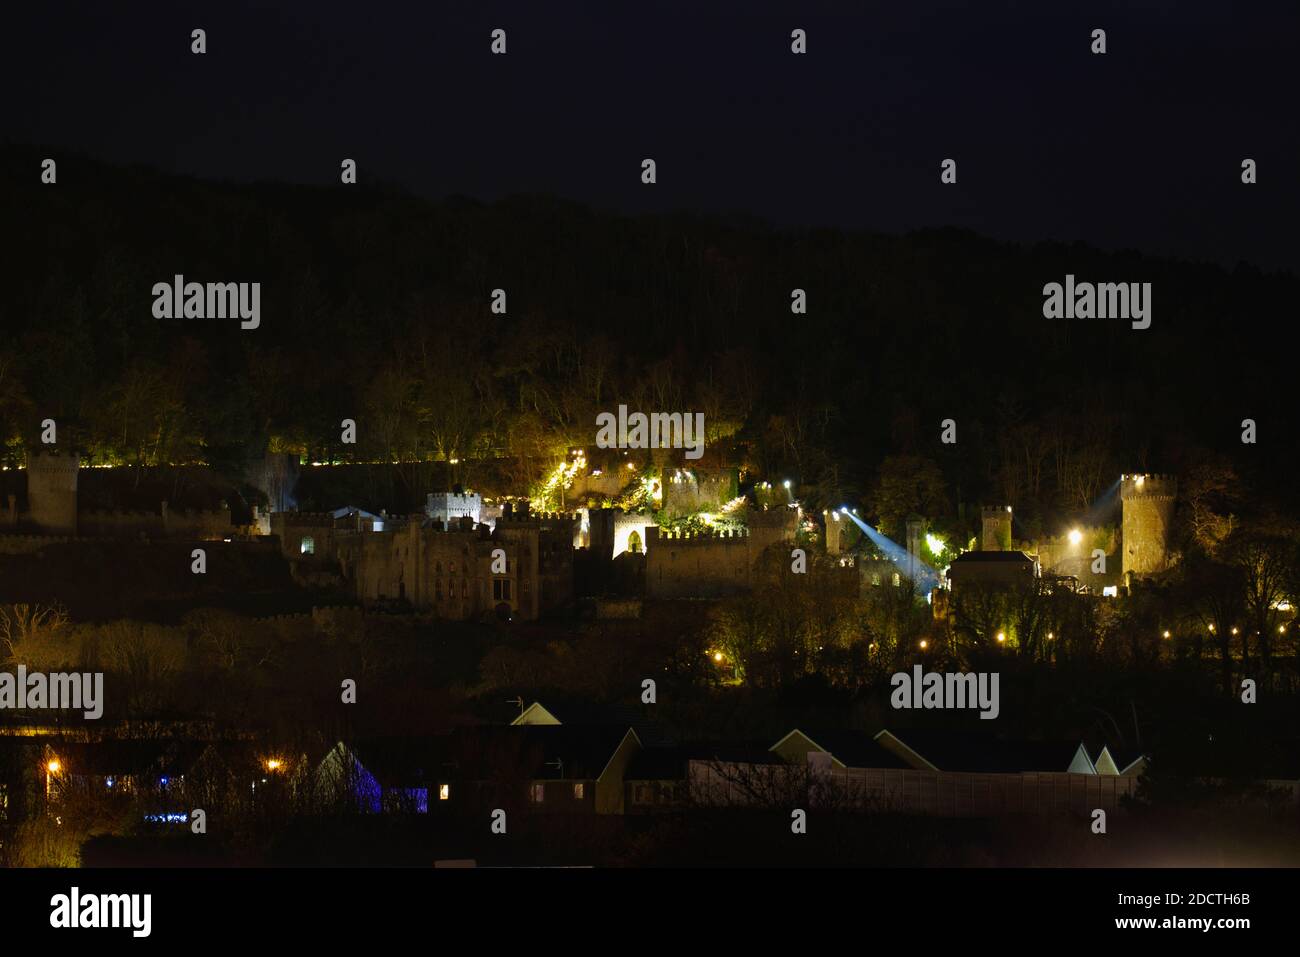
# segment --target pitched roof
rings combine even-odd
[[[557,700],[533,701],[516,717],[515,721],[532,711],[535,716],[538,710],[544,711],[564,725],[615,725],[634,728],[644,746],[667,746],[673,743],[671,735],[658,721],[647,714],[647,708],[642,705],[610,704],[597,704],[589,702]]]
[[[906,729],[897,731],[882,730],[877,736],[877,741],[889,736],[923,761],[939,771],[988,773],[1067,772],[1082,748],[1081,742],[1073,739],[1039,740],[1004,738],[986,732]]]
[[[875,735],[863,731],[840,729],[816,728],[814,729],[794,729],[813,744],[830,753],[832,757],[847,768],[873,768],[904,769],[911,766],[896,754],[880,744]],[[790,735],[780,740],[785,741]]]

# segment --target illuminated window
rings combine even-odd
[[[314,554],[314,540],[312,537],[308,536],[302,538],[300,544],[300,554]]]
[[[530,786],[530,802],[537,804],[543,803],[545,795],[545,785],[542,783],[535,783]]]
[[[901,584],[901,575],[897,572],[893,574],[893,585],[898,588]]]
[[[581,782],[573,783],[573,796],[574,800],[583,800],[585,795],[585,784]]]
[[[446,801],[450,798],[450,784],[440,784],[438,792],[439,800]]]

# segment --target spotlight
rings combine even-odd
[[[1070,530],[1068,538],[1071,545],[1078,545],[1082,539],[1082,533],[1078,528]]]

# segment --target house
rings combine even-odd
[[[624,773],[625,801],[625,813],[631,814],[678,808],[687,804],[689,799],[689,765],[691,750],[680,747],[646,747],[633,756]]]
[[[347,743],[339,741],[321,761],[316,770],[314,782],[318,800],[326,806],[339,801],[367,813],[429,813],[430,786],[436,789],[440,780],[451,775],[441,773],[440,763],[429,759],[435,754],[429,740],[414,738],[383,738]]]
[[[485,809],[512,808],[529,813],[621,814],[624,808],[624,771],[641,744],[634,729],[626,725],[530,724],[457,728],[449,734],[417,738],[390,738],[337,743],[320,763],[315,774],[315,787],[320,802],[339,802],[369,813],[435,813],[476,814]]]
[[[947,573],[948,580],[955,597],[963,588],[974,586],[989,588],[1016,588],[1030,585],[1037,573],[1037,567],[1033,559],[1019,551],[967,551],[952,561]]]

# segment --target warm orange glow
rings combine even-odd
[[[277,771],[282,767],[283,763],[279,758],[269,758],[264,763],[268,771]]]
[[[48,761],[47,767],[47,771],[52,774],[57,774],[61,769],[61,763],[56,759]]]
[[[1001,642],[1005,642],[1005,632],[998,632],[996,636],[996,640],[1001,643]]]
[[[928,640],[922,639],[919,644],[920,648],[924,651],[928,646]]]

